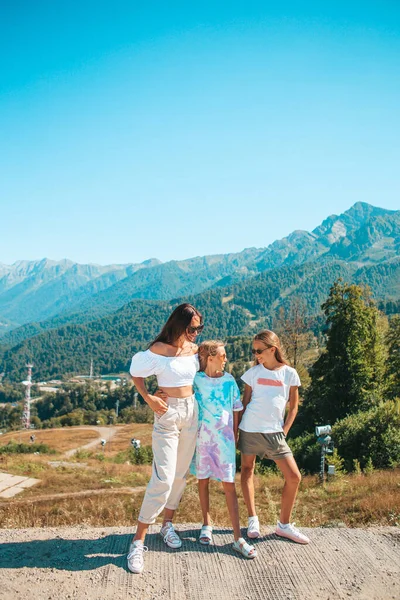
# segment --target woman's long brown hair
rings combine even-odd
[[[168,344],[173,344],[186,330],[194,316],[198,316],[200,320],[200,324],[203,324],[203,318],[200,312],[193,306],[187,303],[183,303],[175,308],[164,325],[159,335],[149,344],[149,348],[157,342],[162,342]]]

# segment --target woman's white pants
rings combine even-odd
[[[198,426],[198,412],[197,403],[193,395],[187,398],[168,398],[168,410],[160,417],[155,416],[152,438],[153,460],[152,475],[146,490],[139,516],[139,521],[151,525],[164,508],[175,510],[178,506],[186,484],[186,477],[195,450]]]

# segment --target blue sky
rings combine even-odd
[[[164,260],[237,251],[250,246],[263,247],[297,229],[313,229],[329,214],[342,212],[359,200],[390,209],[400,209],[400,115],[400,6],[397,0],[376,2],[330,1],[198,2],[71,1],[67,2],[2,0],[0,8],[0,262],[9,264],[19,259],[68,258],[80,262],[117,263],[138,262],[154,256]]]

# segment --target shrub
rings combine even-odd
[[[369,457],[367,462],[364,468],[364,474],[367,475],[371,475],[374,471],[374,466],[371,457]]]
[[[79,449],[75,452],[74,457],[75,458],[79,460],[84,460],[92,457],[92,453],[89,451],[82,448],[80,449]]]
[[[355,465],[354,460],[358,461],[360,468],[364,470],[370,459],[373,466],[378,469],[391,468],[400,465],[400,400],[384,402],[367,411],[348,416],[335,424],[332,431],[332,436],[339,453],[344,459],[344,465],[347,470],[353,470]]]
[[[45,444],[36,444],[34,443],[30,444],[18,443],[12,440],[4,446],[0,447],[0,454],[29,454],[33,453],[54,454],[57,452]]]
[[[292,451],[298,467],[306,473],[314,473],[319,471],[321,458],[321,448],[317,443],[316,436],[312,433],[308,433],[287,441]]]
[[[327,456],[326,461],[329,465],[333,465],[335,468],[335,476],[341,476],[345,474],[347,472],[344,468],[344,460],[339,454],[337,448],[335,448],[332,455]]]
[[[151,446],[143,446],[138,449],[131,448],[127,450],[120,452],[114,457],[113,462],[119,464],[124,463],[128,461],[132,464],[152,464],[153,460],[153,455]]]
[[[96,460],[101,461],[99,462],[104,462],[106,459],[104,452],[102,453],[97,453],[92,457]]]

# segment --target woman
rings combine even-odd
[[[255,510],[254,487],[253,479],[256,456],[273,460],[283,475],[285,481],[282,494],[280,515],[275,534],[301,544],[307,544],[311,540],[290,523],[291,516],[301,479],[301,475],[292,453],[286,441],[286,437],[297,415],[299,402],[298,389],[301,384],[297,371],[288,364],[278,337],[273,331],[263,330],[254,337],[252,351],[255,358],[255,365],[244,373],[241,378],[246,383],[243,400],[244,412],[239,428],[240,432],[238,448],[241,452],[241,480],[243,496],[248,510],[248,537],[257,538],[260,534],[259,521]],[[289,408],[285,417],[287,403]]]
[[[165,543],[171,548],[178,548],[183,544],[173,527],[172,520],[178,506],[186,484],[186,476],[196,446],[198,411],[193,392],[193,381],[199,366],[197,354],[196,336],[204,329],[202,315],[191,305],[186,303],[177,307],[169,317],[161,332],[145,352],[139,352],[133,357],[130,370],[136,388],[155,414],[153,434],[153,466],[152,475],[145,494],[138,519],[137,530],[132,542],[127,559],[129,570],[135,573],[142,573],[144,566],[144,541],[149,525],[155,522],[158,515],[165,509],[162,527],[160,533]],[[161,397],[149,394],[143,380],[150,375],[156,375],[159,387],[162,391]]]

